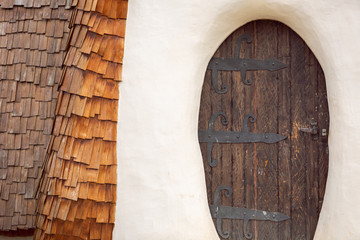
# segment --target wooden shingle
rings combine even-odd
[[[57,94],[54,95],[58,88],[54,73],[61,71],[61,64],[65,55],[65,48],[60,49],[60,44],[69,31],[67,22],[72,10],[54,8],[58,14],[51,15],[50,2],[44,1],[35,1],[12,0],[0,2],[0,66],[1,72],[0,77],[0,109],[2,113],[0,120],[0,149],[3,166],[6,162],[6,168],[0,170],[0,176],[1,196],[8,206],[5,220],[4,213],[0,210],[0,218],[4,221],[0,226],[0,230],[10,230],[34,228],[35,211],[37,200],[35,194],[36,187],[40,176],[40,167],[43,163],[46,149],[52,128],[55,108],[51,109],[51,104],[56,101]],[[56,27],[50,30],[50,25]],[[47,46],[53,46],[50,50]]]
[[[127,0],[2,0],[0,7],[0,109],[1,113],[0,132],[0,158],[5,160],[0,165],[0,185],[1,189],[0,210],[0,228],[6,230],[20,228],[31,228],[36,226],[35,239],[72,239],[76,237],[84,239],[111,239],[114,220],[116,195],[116,148],[117,110],[119,94],[118,85],[121,78],[127,7]],[[35,219],[35,196],[39,197],[37,218]],[[9,203],[10,199],[15,199],[16,204]],[[37,185],[41,176],[41,184]]]

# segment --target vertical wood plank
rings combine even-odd
[[[277,211],[278,204],[277,199],[278,192],[277,183],[277,144],[256,143],[257,169],[255,173],[257,176],[257,205],[256,209],[274,212]],[[278,82],[276,78],[278,71],[271,72],[269,71],[256,71],[256,103],[256,132],[261,133],[269,132],[270,133],[278,133],[277,122],[278,115],[276,102],[278,102]],[[260,21],[255,23],[256,47],[256,59],[268,59],[277,57],[277,38],[276,36],[277,22],[267,22]],[[257,221],[257,233],[254,239],[278,239],[277,224],[270,221]]]
[[[295,35],[291,34],[291,63],[291,94],[292,101],[291,106],[292,127],[291,142],[292,145],[291,150],[291,176],[292,188],[291,195],[292,195],[291,204],[292,239],[306,239],[306,196],[306,170],[304,162],[307,161],[305,144],[301,136],[300,128],[303,127],[303,121],[307,118],[306,113],[306,107],[303,101],[304,97],[304,93],[308,88],[308,83],[304,82],[305,63],[303,54],[305,50],[305,44]]]
[[[254,160],[256,157],[255,153],[256,149],[255,144],[248,144],[244,143],[244,175],[245,201],[244,207],[251,209],[256,209],[257,188],[256,185],[257,184],[254,166]],[[255,87],[256,80],[256,76],[255,72],[250,72],[250,71],[246,73],[246,79],[249,79],[253,81],[253,85],[249,86],[245,86],[242,79],[241,85],[243,84],[245,93],[244,96],[244,108],[241,120],[244,121],[245,116],[250,113],[255,114],[254,110],[256,105],[256,85]],[[244,56],[244,58],[255,58],[255,41],[256,41],[254,29],[255,29],[255,23],[253,22],[245,26],[245,34],[249,35],[252,39],[252,44],[246,44],[248,51]],[[256,233],[255,228],[255,221],[249,221],[247,228],[247,232],[254,234]],[[255,129],[255,123],[248,123],[249,131],[253,132]],[[243,237],[245,232],[241,231]],[[244,123],[242,122],[241,126],[243,127]],[[240,222],[243,224],[243,221]]]
[[[326,181],[328,173],[329,155],[328,145],[329,125],[329,112],[328,107],[326,87],[324,74],[319,63],[317,61],[317,78],[318,82],[317,89],[317,98],[318,102],[317,107],[318,112],[317,117],[318,125],[320,133],[318,143],[318,177],[319,181],[318,194],[318,199],[319,203],[318,208],[318,216],[321,210],[324,196],[325,193]],[[323,129],[325,129],[324,136],[322,133]]]
[[[245,189],[244,184],[245,168],[244,170],[245,161],[244,156],[245,146],[241,144],[231,144],[231,150],[232,154],[231,159],[233,166],[233,177],[232,181],[233,197],[233,206],[238,207],[244,206],[245,202]],[[232,91],[231,98],[231,103],[232,131],[241,131],[242,129],[244,114],[242,110],[245,105],[245,101],[244,94],[246,90],[246,86],[242,82],[241,76],[240,72],[233,71],[232,74],[232,80],[231,87]],[[232,239],[241,239],[243,235],[243,228],[242,221],[232,221],[232,230],[231,235]],[[243,41],[240,46],[239,56],[243,58],[246,56],[250,57],[251,50],[251,46],[244,41]],[[233,42],[237,40],[240,35],[244,34],[246,30],[245,28],[241,28],[241,30],[235,32],[232,37]],[[235,48],[236,44],[233,44],[234,52],[235,55]]]
[[[306,163],[306,168],[307,172],[306,177],[306,232],[306,239],[311,240],[313,239],[313,234],[315,231],[317,223],[318,211],[318,143],[318,136],[313,136],[309,135],[304,137],[308,147],[307,148],[308,157]],[[308,82],[308,88],[306,92],[307,106],[307,116],[309,117],[308,121],[312,122],[316,122],[318,121],[315,110],[317,109],[317,89],[318,81],[316,80],[317,72],[317,67],[316,60],[309,48],[306,48],[305,57],[305,64],[306,68],[305,75],[306,82]]]
[[[232,177],[233,175],[231,157],[231,148],[230,144],[220,144],[217,159],[219,160],[218,165],[214,170],[219,171],[220,181],[216,187],[223,185],[232,187]],[[219,111],[224,112],[228,120],[228,124],[224,125],[223,126],[220,116],[217,122],[218,124],[218,129],[224,131],[232,131],[231,125],[232,127],[231,104],[232,87],[231,89],[232,81],[231,72],[227,71],[220,71],[220,78],[228,87],[228,92],[225,94],[221,94],[221,105]],[[226,40],[224,45],[220,49],[220,57],[231,58],[233,55],[233,45],[232,36]],[[229,219],[223,219],[222,224],[223,232],[228,231],[232,234],[232,221]],[[234,205],[232,203],[233,196],[227,197],[222,193],[221,204],[223,205],[230,206]],[[227,173],[229,174],[222,174]]]
[[[278,145],[278,186],[279,190],[278,191],[279,211],[291,217],[291,160],[289,162],[291,150],[291,119],[290,108],[292,100],[290,91],[291,87],[291,80],[289,68],[290,68],[290,34],[289,28],[281,24],[278,28],[278,60],[288,65],[286,69],[278,73],[279,89],[279,93],[278,106],[279,110],[278,128],[280,134],[287,136],[287,140],[281,141]],[[291,220],[279,222],[278,232],[279,231],[279,240],[286,240],[291,239]]]

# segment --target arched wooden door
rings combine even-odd
[[[324,75],[320,66],[313,54],[301,38],[288,27],[278,22],[270,21],[256,21],[247,24],[234,32],[227,38],[215,53],[208,66],[202,91],[199,121],[199,139],[204,161],[208,197],[211,213],[218,232],[221,239],[257,239],[261,240],[284,239],[313,239],[324,195],[328,164],[328,147],[327,142],[329,118]]]

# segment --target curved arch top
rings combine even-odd
[[[214,0],[210,2],[205,0],[194,0],[185,4],[181,1],[153,0],[147,1],[133,0],[129,4],[123,76],[124,82],[120,87],[118,139],[118,205],[116,215],[115,238],[124,239],[217,239],[216,232],[212,224],[207,205],[203,169],[197,138],[197,122],[202,82],[207,65],[212,55],[224,39],[233,31],[251,20],[260,19],[272,19],[285,23],[299,34],[312,50],[322,66],[326,76],[331,121],[329,142],[330,148],[330,165],[325,200],[316,233],[315,239],[359,239],[360,209],[357,205],[360,199],[360,189],[358,188],[360,164],[358,160],[357,147],[360,143],[360,117],[359,100],[360,83],[357,79],[360,74],[360,47],[353,43],[354,39],[360,39],[360,31],[357,24],[360,20],[360,3],[356,0],[320,0],[316,2],[309,0]]]

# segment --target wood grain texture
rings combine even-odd
[[[13,231],[23,229],[31,229],[35,227],[36,207],[36,188],[39,182],[41,174],[41,168],[44,162],[46,149],[49,144],[53,124],[55,117],[55,108],[58,95],[58,86],[66,51],[66,44],[70,31],[68,27],[71,15],[69,1],[36,1],[0,0],[0,194],[0,231]]]
[[[288,215],[291,219],[283,222],[251,221],[246,230],[254,235],[252,239],[285,239],[304,239],[309,240],[313,238],[324,194],[328,168],[327,137],[320,134],[315,137],[300,131],[300,127],[310,127],[310,123],[314,121],[318,122],[319,128],[328,131],[329,121],[325,81],[320,65],[302,39],[286,26],[280,23],[271,21],[258,21],[249,23],[232,33],[215,52],[214,57],[234,58],[236,40],[241,34],[251,35],[252,43],[241,42],[240,58],[268,59],[275,58],[288,65],[285,69],[274,71],[248,71],[245,78],[253,80],[252,86],[243,85],[239,71],[218,71],[219,84],[224,83],[230,87],[226,94],[217,94],[211,82],[211,70],[206,71],[201,100],[199,119],[199,129],[207,129],[211,115],[220,111],[224,111],[230,122],[226,125],[222,125],[220,119],[216,119],[215,130],[241,131],[245,115],[251,113],[255,115],[257,121],[248,123],[249,131],[260,133],[277,133],[287,136],[287,139],[275,144],[256,143],[234,144],[214,144],[212,157],[219,160],[217,167],[210,167],[206,159],[206,143],[199,144],[203,154],[209,204],[213,204],[215,189],[222,184],[232,187],[234,194],[230,197],[222,196],[221,201],[222,205],[278,212]],[[243,221],[223,219],[222,231],[230,231],[230,239],[243,239]]]
[[[35,239],[112,239],[112,232],[115,220],[116,184],[116,142],[117,110],[119,94],[118,85],[121,80],[122,65],[127,5],[127,1],[117,0],[74,0],[71,4],[73,11],[69,25],[71,29],[67,47],[68,51],[64,60],[64,66],[59,83],[59,96],[55,108],[55,120],[41,180],[38,191],[39,197],[37,212]]]

